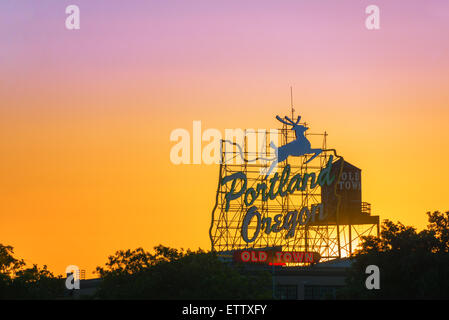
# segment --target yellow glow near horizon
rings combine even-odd
[[[346,5],[286,4],[275,10],[265,1],[258,4],[257,10],[244,6],[239,13],[231,7],[206,4],[200,8],[176,10],[163,4],[151,11],[143,3],[124,11],[112,6],[106,15],[101,7],[83,2],[83,23],[79,31],[65,31],[60,8],[48,8],[30,4],[11,5],[0,12],[0,20],[9,26],[0,30],[3,41],[0,63],[0,164],[0,243],[14,246],[16,255],[28,263],[47,264],[54,273],[63,274],[67,265],[73,264],[87,270],[87,276],[117,250],[140,247],[149,250],[158,244],[195,249],[210,249],[208,234],[218,177],[217,165],[175,165],[170,162],[170,132],[178,127],[192,131],[192,120],[202,120],[203,130],[214,127],[223,133],[226,128],[277,128],[276,115],[289,114],[291,84],[294,89],[295,110],[310,126],[310,132],[328,132],[328,147],[334,148],[350,162],[362,169],[362,199],[373,204],[373,214],[419,228],[426,227],[426,211],[448,211],[449,102],[448,21],[418,2],[406,8],[380,0],[385,19],[379,31],[367,31],[363,25],[364,7]]]

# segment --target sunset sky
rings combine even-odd
[[[449,129],[449,2],[445,0],[295,1],[235,0],[129,1],[93,0],[47,1],[1,0],[0,9],[0,243],[14,246],[16,255],[28,263],[47,264],[55,274],[64,274],[66,265],[75,264],[87,270],[88,276],[116,250],[141,247],[148,249],[160,244],[176,247],[211,249],[208,233],[218,177],[218,165],[175,165],[170,162],[170,132],[179,127],[192,132],[192,121],[201,120],[203,129],[216,128],[222,132],[227,128],[277,128],[276,114],[289,114],[290,86],[293,86],[295,109],[315,132],[328,131],[328,147],[335,148],[348,161],[362,169],[362,199],[372,204],[373,214],[422,229],[426,226],[426,211],[449,211]],[[81,30],[67,30],[65,8],[71,4],[80,6]],[[372,3],[380,7],[380,30],[367,30],[365,8]]]

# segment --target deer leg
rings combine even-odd
[[[274,160],[271,165],[267,173],[266,174],[266,178],[270,175],[272,171],[276,166],[278,162],[277,160]]]
[[[322,151],[321,149],[311,149],[312,152],[316,152],[315,153],[310,159],[305,162],[305,164],[306,164],[312,160],[319,155]]]

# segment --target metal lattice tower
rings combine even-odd
[[[360,241],[360,236],[379,234],[379,223],[345,224],[338,223],[298,225],[294,236],[287,239],[285,237],[287,230],[268,234],[261,232],[255,242],[247,243],[242,239],[241,233],[242,221],[248,209],[244,202],[243,197],[234,200],[230,205],[229,211],[225,212],[225,195],[230,189],[230,183],[221,185],[221,180],[225,177],[237,172],[243,172],[247,178],[247,188],[255,188],[258,183],[269,183],[261,173],[261,169],[270,167],[270,162],[247,162],[235,163],[241,155],[231,145],[222,140],[221,151],[221,162],[219,170],[219,181],[209,234],[213,251],[227,251],[281,246],[283,251],[295,251],[318,252],[323,257],[321,261],[350,256],[354,251]],[[317,185],[313,188],[308,187],[303,191],[296,191],[283,197],[277,197],[273,200],[262,201],[261,196],[251,205],[256,205],[262,218],[267,217],[273,217],[280,213],[284,215],[291,210],[299,210],[303,207],[321,204],[321,187]],[[310,133],[306,135],[313,145],[320,143],[323,152],[313,160],[306,164],[311,155],[296,157],[289,157],[284,161],[278,164],[277,172],[281,172],[288,163],[291,168],[290,176],[314,173],[317,175],[326,165],[331,155],[336,155],[335,150],[327,149],[327,132],[317,134]],[[277,131],[279,145],[284,145],[296,139],[295,132],[285,125]],[[257,156],[256,152],[247,152],[246,136],[243,151],[245,159],[255,159]],[[256,228],[255,223],[251,223],[248,229],[252,233]],[[272,136],[267,134],[265,143],[267,147]],[[242,188],[242,182],[237,182],[236,189]],[[273,153],[266,155],[273,157]]]

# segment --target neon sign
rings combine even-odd
[[[242,197],[245,205],[249,208],[242,222],[241,233],[243,240],[248,243],[255,241],[261,231],[267,234],[279,232],[283,230],[287,231],[285,237],[286,239],[294,236],[297,225],[305,225],[311,221],[320,220],[325,220],[323,204],[312,205],[310,209],[304,206],[299,212],[295,210],[287,212],[285,215],[279,214],[273,217],[264,217],[263,219],[254,203],[260,196],[262,201],[274,200],[277,196],[284,197],[297,191],[305,191],[309,185],[312,189],[318,185],[321,187],[325,185],[330,186],[336,177],[331,175],[333,156],[330,156],[326,166],[320,172],[317,177],[315,173],[297,174],[290,179],[290,165],[285,166],[280,177],[277,172],[269,181],[269,185],[265,182],[258,183],[256,187],[247,188],[247,178],[244,172],[237,172],[231,175],[224,177],[221,181],[221,186],[231,182],[230,190],[225,195],[225,211],[228,212],[232,201]],[[254,218],[256,221],[256,229],[251,239],[248,234],[248,228]],[[241,182],[242,187],[237,191],[237,182]]]
[[[320,254],[316,252],[283,251],[261,250],[236,250],[233,255],[233,260],[237,262],[248,263],[271,264],[279,265],[283,265],[287,263],[317,263],[321,258]]]

